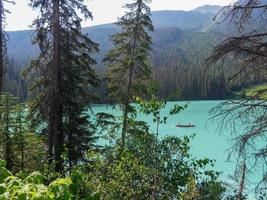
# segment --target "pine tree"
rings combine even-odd
[[[24,171],[25,167],[25,151],[27,143],[26,143],[27,125],[25,113],[26,111],[26,107],[22,104],[17,104],[15,109],[15,117],[14,136],[14,140],[16,140],[16,143],[18,147],[17,149],[20,155],[19,157],[21,158],[20,163],[20,167],[19,167],[21,171]]]
[[[3,153],[5,159],[7,163],[7,168],[10,169],[12,168],[11,142],[10,133],[10,127],[12,123],[10,120],[10,115],[9,106],[13,106],[12,103],[12,97],[8,94],[1,94],[3,91],[5,66],[7,54],[6,53],[6,34],[4,30],[5,26],[6,15],[9,11],[8,10],[4,8],[4,3],[7,3],[14,4],[14,1],[4,0],[0,0],[0,132],[2,139],[3,143],[2,141],[4,151]]]
[[[11,170],[13,168],[14,160],[13,152],[12,147],[13,146],[12,142],[13,134],[13,130],[15,126],[15,120],[17,99],[11,95],[7,93],[5,94],[0,95],[0,119],[1,117],[0,124],[0,136],[2,147],[1,149],[4,160],[5,158],[7,169]]]
[[[70,113],[81,116],[86,107],[90,102],[91,92],[88,88],[94,87],[97,83],[96,75],[94,71],[91,67],[95,62],[91,57],[92,54],[98,51],[98,45],[81,33],[81,19],[76,12],[82,13],[86,19],[93,17],[82,0],[31,0],[31,7],[40,9],[40,16],[34,21],[33,26],[35,26],[37,34],[34,41],[39,45],[41,52],[38,58],[32,62],[26,73],[28,76],[32,71],[37,78],[35,82],[32,86],[31,91],[37,94],[36,99],[32,102],[31,109],[33,125],[37,125],[45,122],[48,125],[44,129],[48,135],[48,147],[49,161],[55,161],[55,171],[60,172],[63,168],[62,154],[63,154],[65,140],[72,137],[66,136],[73,133],[69,130],[65,130],[71,122],[73,126],[79,127],[76,120],[74,124],[67,119]],[[85,124],[89,123],[86,119]],[[84,130],[84,134],[88,133]],[[77,112],[70,112],[74,110]]]
[[[66,80],[64,84],[65,86],[63,90],[64,100],[63,99],[64,121],[64,127],[66,135],[66,142],[68,163],[70,169],[74,165],[83,160],[86,152],[92,147],[92,144],[95,140],[94,134],[95,130],[94,125],[90,121],[90,115],[87,114],[89,107],[89,103],[96,100],[94,93],[91,89],[98,85],[98,79],[94,70],[90,66],[96,63],[90,56],[91,53],[97,52],[97,45],[94,43],[87,37],[81,34],[81,32],[78,32],[71,35],[66,34],[66,39],[67,43],[65,51],[66,55],[64,55],[65,71]],[[80,55],[76,54],[80,51]],[[80,30],[81,27],[76,27]]]
[[[128,10],[124,16],[120,18],[116,24],[121,28],[122,31],[112,37],[115,48],[110,51],[104,59],[108,66],[107,78],[108,80],[108,88],[110,96],[119,103],[121,104],[123,112],[123,118],[121,142],[122,149],[124,148],[128,124],[128,116],[132,109],[130,104],[134,95],[142,95],[147,93],[146,90],[145,83],[150,76],[151,72],[149,64],[149,51],[152,40],[148,32],[153,31],[153,26],[150,17],[150,9],[147,4],[151,2],[150,0],[135,0],[133,3],[124,5]]]
[[[4,73],[5,69],[6,52],[6,34],[4,30],[5,27],[6,13],[10,13],[9,12],[8,10],[4,8],[4,3],[8,3],[12,4],[16,3],[14,1],[6,0],[0,0],[0,93],[3,92]]]
[[[43,168],[44,155],[45,155],[43,151],[44,147],[44,142],[42,136],[35,133],[30,129],[30,124],[27,118],[27,106],[22,103],[18,103],[14,108],[12,112],[14,117],[14,121],[12,131],[12,155],[14,162],[12,172],[18,172],[22,171],[31,172],[35,170],[39,170]]]
[[[3,12],[4,14],[3,0],[0,0],[0,92],[4,91],[3,90],[3,86],[4,70],[4,57],[3,52],[4,46],[3,35],[4,37],[3,30]]]

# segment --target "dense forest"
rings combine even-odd
[[[246,189],[247,176],[256,170],[260,172],[261,181],[254,184],[256,199],[263,200],[267,198],[266,183],[266,110],[267,100],[263,97],[267,89],[260,87],[250,95],[234,93],[249,86],[265,83],[267,46],[265,30],[267,2],[263,0],[240,0],[226,7],[214,6],[203,6],[190,11],[161,11],[151,12],[149,0],[133,0],[124,5],[125,13],[115,23],[86,28],[81,27],[82,20],[93,18],[93,14],[86,5],[85,0],[29,0],[29,6],[38,12],[38,16],[32,20],[33,30],[9,32],[5,32],[6,15],[10,13],[6,8],[8,3],[10,7],[16,3],[9,0],[0,0],[0,200],[141,200],[242,200],[251,198]],[[221,180],[221,173],[214,170],[215,160],[195,157],[191,153],[191,143],[195,136],[168,136],[162,137],[161,127],[165,126],[171,116],[177,116],[189,107],[189,104],[174,104],[165,116],[168,102],[183,99],[225,99],[211,111],[213,118],[220,118],[221,128],[230,128],[234,142],[232,153],[237,155],[235,175],[236,183],[232,185]],[[108,103],[120,111],[113,114],[104,112],[94,113],[92,107],[101,103]],[[139,120],[139,114],[150,117],[155,129],[147,122]],[[236,127],[237,122],[242,124],[242,130]]]
[[[232,65],[239,65],[230,61],[217,64],[206,74],[207,65],[204,61],[209,55],[213,47],[220,41],[224,39],[226,34],[224,28],[225,24],[219,24],[212,20],[221,7],[215,6],[204,6],[191,11],[160,11],[152,12],[151,19],[155,27],[155,31],[150,34],[152,38],[151,65],[154,79],[158,86],[157,96],[162,99],[172,100],[191,99],[225,99],[231,97],[233,92],[240,90],[252,84],[258,84],[264,82],[264,78],[259,76],[241,80],[229,81],[232,73]],[[9,77],[7,87],[9,91],[16,95],[16,87],[21,91],[20,99],[25,100],[27,97],[27,87],[19,83],[24,81],[19,70],[28,66],[30,59],[36,57],[39,51],[37,46],[31,44],[31,38],[35,31],[16,31],[9,33],[9,41],[7,42],[11,68],[7,73]],[[83,33],[87,34],[91,39],[100,45],[98,54],[92,55],[98,63],[93,67],[97,72],[102,81],[105,77],[106,67],[102,60],[113,45],[110,39],[110,35],[117,33],[120,29],[116,24],[107,24],[82,29]],[[99,85],[96,89],[97,93],[101,98],[103,102],[108,102],[106,90],[106,83]],[[12,69],[15,61],[17,68],[14,72]],[[236,27],[232,27],[232,33]],[[182,22],[187,21],[187,23]]]

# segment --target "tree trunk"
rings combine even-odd
[[[246,169],[247,171],[245,160],[242,166],[242,169],[241,174],[242,172],[241,176],[242,174],[240,182],[240,186],[238,194],[238,200],[242,200],[243,198],[243,194],[245,187]]]
[[[3,51],[4,47],[3,42],[3,11],[4,13],[3,4],[3,0],[0,0],[0,93],[3,92],[3,87],[4,71],[4,61],[3,63],[4,58]]]
[[[131,64],[129,72],[128,82],[127,89],[126,98],[124,106],[123,126],[122,129],[121,147],[123,150],[125,146],[126,134],[128,126],[128,118],[130,99],[132,98],[131,95],[131,91],[133,75],[133,71],[135,63],[134,61],[137,42],[137,30],[139,25],[139,21],[141,10],[141,6],[139,2],[139,4],[137,16],[136,28],[134,33],[134,37],[133,46],[131,54]]]
[[[124,105],[124,109],[123,124],[122,130],[121,143],[121,148],[124,149],[125,145],[126,135],[128,123],[128,117],[129,109],[130,97],[132,81],[132,74],[133,70],[131,66],[129,73],[128,84],[127,89],[126,100]]]
[[[23,120],[22,117],[23,119],[22,113],[22,109],[19,114],[19,130],[20,128],[19,132],[20,134],[21,139],[20,137],[21,149],[21,170],[24,171],[24,159],[25,161],[24,157],[26,156],[24,156],[25,152],[24,154],[25,149],[24,144],[25,140],[24,139],[23,124],[24,125],[22,121]]]
[[[23,137],[22,135],[21,142],[21,170],[24,171],[24,142]]]
[[[49,87],[50,93],[50,100],[49,127],[48,131],[49,139],[49,152],[50,156],[55,162],[55,172],[61,172],[63,169],[63,162],[61,157],[63,148],[63,142],[64,140],[63,136],[62,123],[62,108],[61,93],[62,95],[61,88],[62,70],[61,63],[60,40],[60,7],[59,0],[54,0],[53,3],[52,25],[53,45],[52,60],[52,64],[50,68],[50,89]]]
[[[4,118],[5,124],[5,128],[4,133],[5,141],[4,139],[5,145],[5,155],[4,155],[6,163],[6,166],[8,170],[11,170],[12,168],[13,162],[12,164],[11,149],[11,140],[9,131],[10,125],[10,121],[9,119],[10,113],[9,113],[11,108],[10,107],[9,103],[10,103],[8,98],[6,95],[5,100],[5,105],[6,109],[5,114],[5,120]]]
[[[160,119],[159,115],[157,116],[156,135],[155,140],[154,157],[155,155],[154,160],[154,168],[156,171],[156,175],[155,173],[153,184],[152,195],[151,199],[153,200],[157,200],[158,198],[158,166],[159,160],[158,156],[159,158],[158,151],[158,143],[159,131]]]

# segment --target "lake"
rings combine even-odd
[[[228,161],[228,149],[232,146],[230,131],[226,129],[222,130],[218,130],[219,119],[215,120],[208,120],[212,117],[209,114],[210,109],[211,109],[223,101],[196,101],[186,102],[180,101],[178,102],[168,102],[166,108],[161,111],[161,116],[168,116],[169,110],[176,104],[183,105],[189,103],[188,108],[184,111],[175,116],[169,116],[166,124],[161,126],[159,130],[160,132],[160,136],[163,137],[167,135],[180,137],[181,136],[188,135],[197,134],[194,140],[191,144],[191,154],[198,158],[202,158],[206,157],[210,159],[216,159],[215,170],[222,172],[222,180],[229,182],[230,181],[229,176],[233,175],[235,168],[235,158],[232,158],[231,161]],[[118,115],[120,114],[120,110],[114,108],[103,105],[93,107],[94,112],[106,112]],[[151,126],[151,129],[155,131],[155,126],[152,121],[152,117],[147,115],[139,114],[138,119],[145,121]],[[190,123],[196,126],[193,128],[178,128],[175,126],[177,123],[186,124]]]

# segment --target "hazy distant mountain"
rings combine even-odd
[[[13,58],[20,62],[20,61],[24,61],[37,55],[39,50],[38,50],[37,46],[32,45],[32,36],[34,35],[34,31],[32,30],[26,30],[24,31],[16,31],[8,32],[8,43],[7,41],[8,56]]]
[[[242,24],[243,29],[238,29],[237,24],[238,22],[239,24],[239,18],[237,17],[231,17],[232,15],[227,16],[223,14],[228,12],[229,11],[223,9],[229,9],[226,7],[224,8],[220,8],[222,9],[219,13],[217,9],[218,15],[215,22],[214,21],[207,26],[203,31],[209,31],[222,34],[226,36],[242,35],[246,33],[250,33],[254,31],[255,30],[262,30],[266,31],[267,29],[266,12],[265,8],[263,8],[253,9],[251,13],[251,17],[247,19],[246,23]],[[239,0],[235,2],[239,4],[244,5],[250,1],[251,0]],[[258,5],[266,5],[267,1],[267,0],[257,0]],[[201,9],[202,7],[200,7],[196,9],[195,10]],[[210,6],[203,6],[204,8],[207,7],[207,8]]]
[[[164,28],[166,32],[169,28],[177,28],[183,31],[189,31],[198,32],[206,29],[212,22],[215,13],[219,8],[219,6],[210,6],[206,5],[195,9],[191,11],[158,11],[152,12],[152,20],[156,29],[160,29],[162,30],[154,35],[163,34],[165,37]],[[38,55],[38,48],[31,43],[31,39],[35,31],[17,31],[9,32],[8,51],[9,56],[15,59],[20,62],[22,61],[24,62],[30,58]],[[101,53],[105,53],[110,48],[112,44],[109,39],[111,35],[120,30],[113,24],[104,24],[100,25],[91,27],[87,27],[83,29],[92,39],[100,44]],[[173,36],[171,31],[167,33],[170,41],[174,37],[178,37],[175,33]],[[158,36],[159,39],[162,36]]]
[[[193,11],[197,11],[203,14],[209,14],[216,15],[216,14],[222,7],[223,6],[213,5],[203,5],[205,6],[201,6],[193,10]]]
[[[199,31],[201,30],[210,23],[214,15],[211,13],[203,13],[196,11],[156,11],[152,13],[152,20],[154,24],[155,27],[160,28],[176,27],[182,30],[186,30]]]

